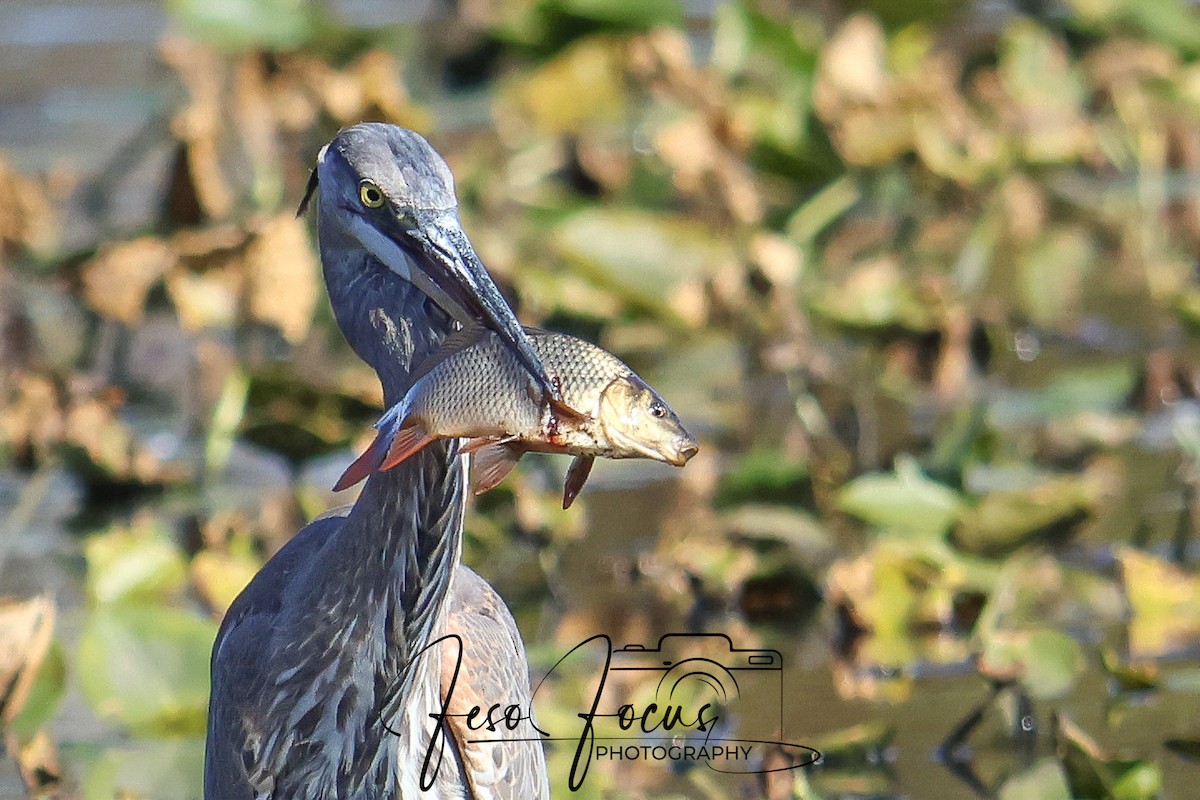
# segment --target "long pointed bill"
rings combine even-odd
[[[406,257],[402,265],[394,259],[385,259],[389,267],[413,283],[453,317],[464,324],[482,324],[496,333],[528,371],[542,390],[556,400],[559,396],[531,342],[479,259],[462,228],[454,210],[437,214],[429,214],[407,224],[397,219],[394,229],[380,232],[383,238],[390,239]]]

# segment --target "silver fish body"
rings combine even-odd
[[[537,443],[556,433],[552,407],[530,383],[527,372],[492,332],[474,332],[449,340],[442,352],[449,352],[420,377],[395,410],[395,417],[406,423],[418,422],[434,437],[511,437]],[[598,418],[603,392],[617,378],[640,380],[633,371],[615,356],[589,342],[566,334],[527,329],[528,336],[566,407],[586,417]],[[602,450],[605,445],[575,427],[562,426],[560,444]]]
[[[528,328],[527,333],[562,401],[554,402],[532,384],[526,371],[494,333],[477,329],[456,332],[418,373],[418,378],[404,398],[386,412],[375,426],[380,432],[371,447],[347,470],[335,488],[346,488],[379,468],[391,468],[436,438],[468,438],[464,451],[477,451],[477,493],[496,485],[525,451],[575,454],[577,458],[570,473],[563,505],[569,505],[586,479],[592,458],[650,458],[681,466],[697,451],[697,443],[662,399],[620,359],[591,343],[569,335]]]

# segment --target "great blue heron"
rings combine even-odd
[[[441,708],[447,650],[411,660],[427,643],[447,633],[459,633],[466,652],[455,696],[477,699],[485,711],[493,703],[529,706],[528,666],[512,614],[488,584],[459,563],[466,482],[455,441],[435,444],[395,469],[371,476],[354,506],[315,519],[277,552],[230,607],[214,643],[205,771],[206,798],[291,798],[549,797],[544,757],[532,727],[508,735],[529,740],[480,743],[453,721],[440,729],[448,746],[434,786],[422,794],[422,770],[437,727],[430,715]],[[318,196],[318,235],[324,274],[337,322],[356,353],[379,373],[386,406],[399,401],[408,386],[410,370],[435,349],[456,319],[480,321],[499,332],[545,388],[545,374],[519,325],[476,256],[459,223],[452,178],[447,165],[421,136],[395,126],[373,123],[345,128],[322,150],[308,191]]]

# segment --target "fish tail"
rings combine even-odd
[[[387,453],[387,445],[388,435],[386,431],[380,431],[371,444],[343,473],[333,487],[333,491],[341,491],[350,487],[365,479],[379,468]]]

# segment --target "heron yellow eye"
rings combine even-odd
[[[372,209],[381,207],[384,203],[384,197],[382,191],[373,183],[369,181],[363,181],[360,185],[360,199],[364,206]]]

